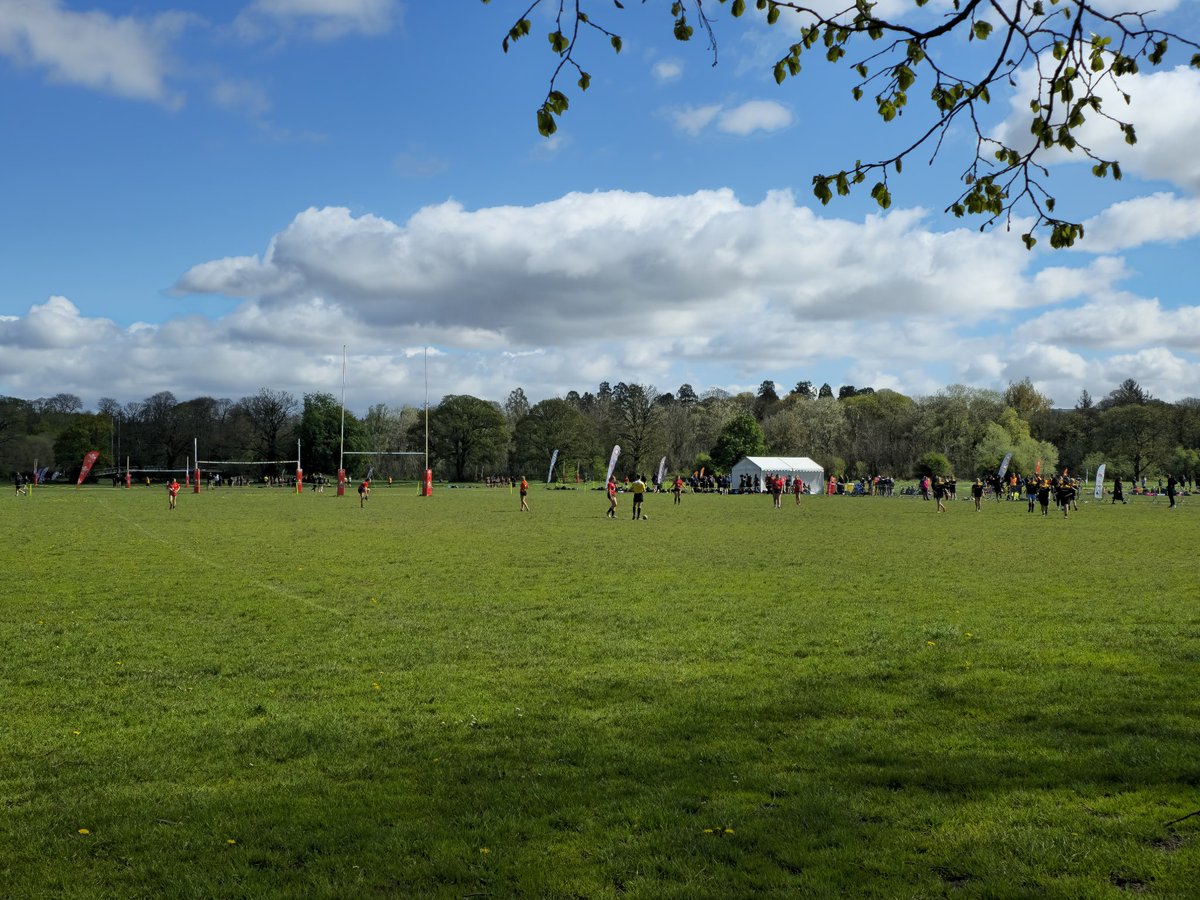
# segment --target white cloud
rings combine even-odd
[[[400,223],[335,207],[304,210],[270,240],[264,253],[201,262],[181,275],[174,294],[237,296],[242,304],[221,318],[179,318],[148,328],[85,318],[69,300],[58,296],[0,324],[0,381],[6,392],[34,396],[63,390],[136,399],[163,388],[185,395],[242,396],[265,384],[297,392],[332,389],[338,378],[327,357],[348,344],[369,402],[419,402],[422,358],[413,358],[411,347],[437,346],[435,393],[468,392],[499,399],[518,384],[534,399],[592,387],[601,380],[645,381],[669,388],[702,372],[719,385],[836,371],[845,382],[924,394],[957,380],[994,388],[1028,375],[1053,396],[1072,398],[1084,387],[1100,397],[1116,384],[1111,375],[1145,365],[1137,379],[1154,394],[1168,398],[1194,394],[1195,359],[1200,353],[1200,306],[1170,309],[1120,290],[1130,273],[1121,259],[1104,257],[1038,271],[1039,258],[1004,233],[932,232],[922,210],[898,210],[857,221],[821,217],[782,191],[745,205],[729,189],[666,197],[616,191],[568,195],[543,204],[469,210],[452,201],[427,207]]]
[[[266,90],[259,84],[251,81],[232,79],[221,79],[211,88],[211,98],[218,107],[246,115],[252,119],[259,119],[270,110],[270,102]]]
[[[652,68],[652,75],[657,82],[662,83],[667,83],[678,81],[682,76],[684,67],[682,62],[675,59],[669,60],[662,60],[655,63]]]
[[[1088,303],[1075,309],[1045,314],[1029,323],[1030,331],[1040,334],[1055,334],[1077,346],[1095,348],[1134,348],[1156,343],[1193,352],[1200,352],[1200,306],[1184,306],[1170,310],[1165,310],[1157,299],[1144,299],[1122,294],[1117,294],[1102,301]]]
[[[114,323],[107,320],[92,320],[89,324],[83,321],[76,306],[65,297],[52,296],[44,304],[32,306],[25,317],[6,317],[0,324],[0,346],[12,348],[31,348],[49,350],[58,350],[75,346],[81,342],[88,342],[94,337],[104,338],[114,330]]]
[[[1085,236],[1078,246],[1082,251],[1109,252],[1129,249],[1151,243],[1175,244],[1200,235],[1200,198],[1182,198],[1170,193],[1156,193],[1151,195],[1113,204],[1099,215],[1084,223]]]
[[[671,115],[676,126],[689,135],[696,136],[704,130],[716,117],[721,111],[721,106],[716,104],[697,107],[686,107],[676,111]]]
[[[717,103],[698,107],[686,107],[675,111],[671,114],[676,127],[693,137],[697,136],[711,125],[721,132],[743,136],[759,131],[769,132],[781,130],[791,125],[793,118],[791,111],[785,106],[774,101],[749,101],[729,109]]]
[[[60,0],[0,0],[0,54],[21,65],[45,70],[53,82],[76,85],[132,99],[152,101],[176,107],[183,97],[169,88],[165,80],[171,68],[170,45],[195,18],[181,12],[167,12],[151,17],[115,17],[102,11],[76,12],[64,8]]]
[[[722,111],[717,122],[717,127],[723,132],[740,135],[747,135],[756,131],[772,132],[788,127],[793,119],[791,111],[784,105],[774,101],[749,101],[731,109]]]
[[[402,7],[394,0],[254,0],[235,20],[235,28],[247,39],[259,39],[264,37],[300,35],[323,41],[339,39],[350,34],[376,36],[389,32],[402,13]]]

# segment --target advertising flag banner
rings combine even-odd
[[[1094,498],[1098,500],[1101,499],[1103,493],[1104,479],[1106,468],[1106,464],[1101,464],[1098,468],[1095,475],[1095,481]]]
[[[85,456],[83,460],[80,473],[77,482],[77,487],[82,484],[90,472],[99,455],[98,451],[93,450],[88,452]]]
[[[661,459],[656,478],[656,484],[661,485],[665,475],[667,463],[667,457],[665,456]]]
[[[614,445],[609,462],[605,482],[607,483],[611,478],[621,451],[620,445]]]
[[[996,478],[1003,479],[1009,467],[1013,454],[1009,451],[1005,456],[1000,466]]]
[[[546,483],[550,483],[553,479],[553,474],[559,453],[559,449],[555,449],[552,454],[548,473]]]
[[[1040,475],[1041,471],[1042,460],[1039,458],[1036,463],[1035,468],[1035,475]]]

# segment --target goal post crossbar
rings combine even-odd
[[[256,460],[250,461],[224,460],[219,460],[209,461],[197,460],[195,465],[262,465],[291,464],[298,462],[294,457],[293,459],[269,461]]]
[[[359,455],[374,456],[424,456],[423,452],[419,451],[344,451],[343,456]]]

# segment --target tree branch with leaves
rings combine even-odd
[[[778,84],[800,75],[804,64],[812,57],[849,66],[858,77],[850,92],[856,102],[871,96],[884,123],[902,118],[919,83],[929,91],[925,113],[930,119],[913,140],[891,155],[812,175],[813,194],[824,204],[869,183],[870,195],[883,210],[892,205],[891,182],[911,155],[928,148],[930,163],[940,154],[950,127],[963,119],[975,135],[975,152],[960,173],[961,190],[944,209],[955,217],[980,216],[982,231],[1001,223],[1010,228],[1015,217],[1032,220],[1021,236],[1027,248],[1035,246],[1038,232],[1048,232],[1052,248],[1069,247],[1083,236],[1083,224],[1060,216],[1055,199],[1044,183],[1049,173],[1040,158],[1056,148],[1088,158],[1095,177],[1121,179],[1120,160],[1104,157],[1080,138],[1085,124],[1092,116],[1119,130],[1128,145],[1137,143],[1135,125],[1104,105],[1108,88],[1128,106],[1131,98],[1121,79],[1165,62],[1173,45],[1190,53],[1189,66],[1200,69],[1200,42],[1153,25],[1144,11],[1106,12],[1100,0],[951,0],[951,8],[940,14],[924,9],[930,0],[913,0],[914,19],[931,19],[927,28],[875,15],[876,4],[860,0],[833,14],[798,2],[751,0],[769,26],[777,24],[784,12],[801,18],[800,36],[772,66]],[[623,47],[620,35],[593,17],[595,7],[615,17],[625,6],[616,0],[566,0],[533,0],[501,41],[504,50],[532,33],[532,16],[539,7],[557,5],[548,45],[558,60],[536,118],[538,131],[549,138],[570,103],[562,88],[568,72],[576,76],[576,87],[586,92],[592,78],[583,66],[588,38],[599,36],[618,54]],[[981,120],[995,88],[1014,90],[1026,69],[1034,74],[1036,86],[1029,99],[1030,140],[1024,144],[995,137]],[[689,42],[696,22],[706,36],[716,65],[717,44],[706,0],[672,0],[669,5],[674,38]],[[956,72],[954,35],[981,48],[970,55],[969,72]],[[738,19],[750,11],[748,0],[716,0]]]

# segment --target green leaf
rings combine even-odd
[[[578,82],[580,89],[586,91],[590,86],[590,80],[591,82],[590,74],[586,72],[581,72]]]
[[[772,4],[768,10],[767,19],[767,23],[770,25],[774,25],[778,21],[780,14],[780,9],[778,5]]]
[[[1021,236],[1027,250],[1032,250],[1035,245],[1036,245],[1037,241],[1030,232]]]
[[[566,51],[569,45],[568,39],[559,31],[555,31],[548,35],[548,39],[551,45],[553,51],[560,54]]]
[[[978,21],[973,24],[972,32],[973,36],[981,40],[986,40],[992,32],[993,27],[989,22],[983,21]]]
[[[556,132],[557,126],[551,114],[544,105],[537,111],[537,125],[539,133],[545,137],[549,137]]]
[[[745,4],[744,0],[734,0],[734,1],[731,7],[731,14],[735,17],[741,17],[745,11]]]
[[[781,84],[787,76],[787,68],[783,60],[781,60],[775,64],[773,71],[774,78],[777,84]]]
[[[616,35],[612,35],[610,38],[610,43],[616,53],[620,53],[622,49],[622,39]]]

